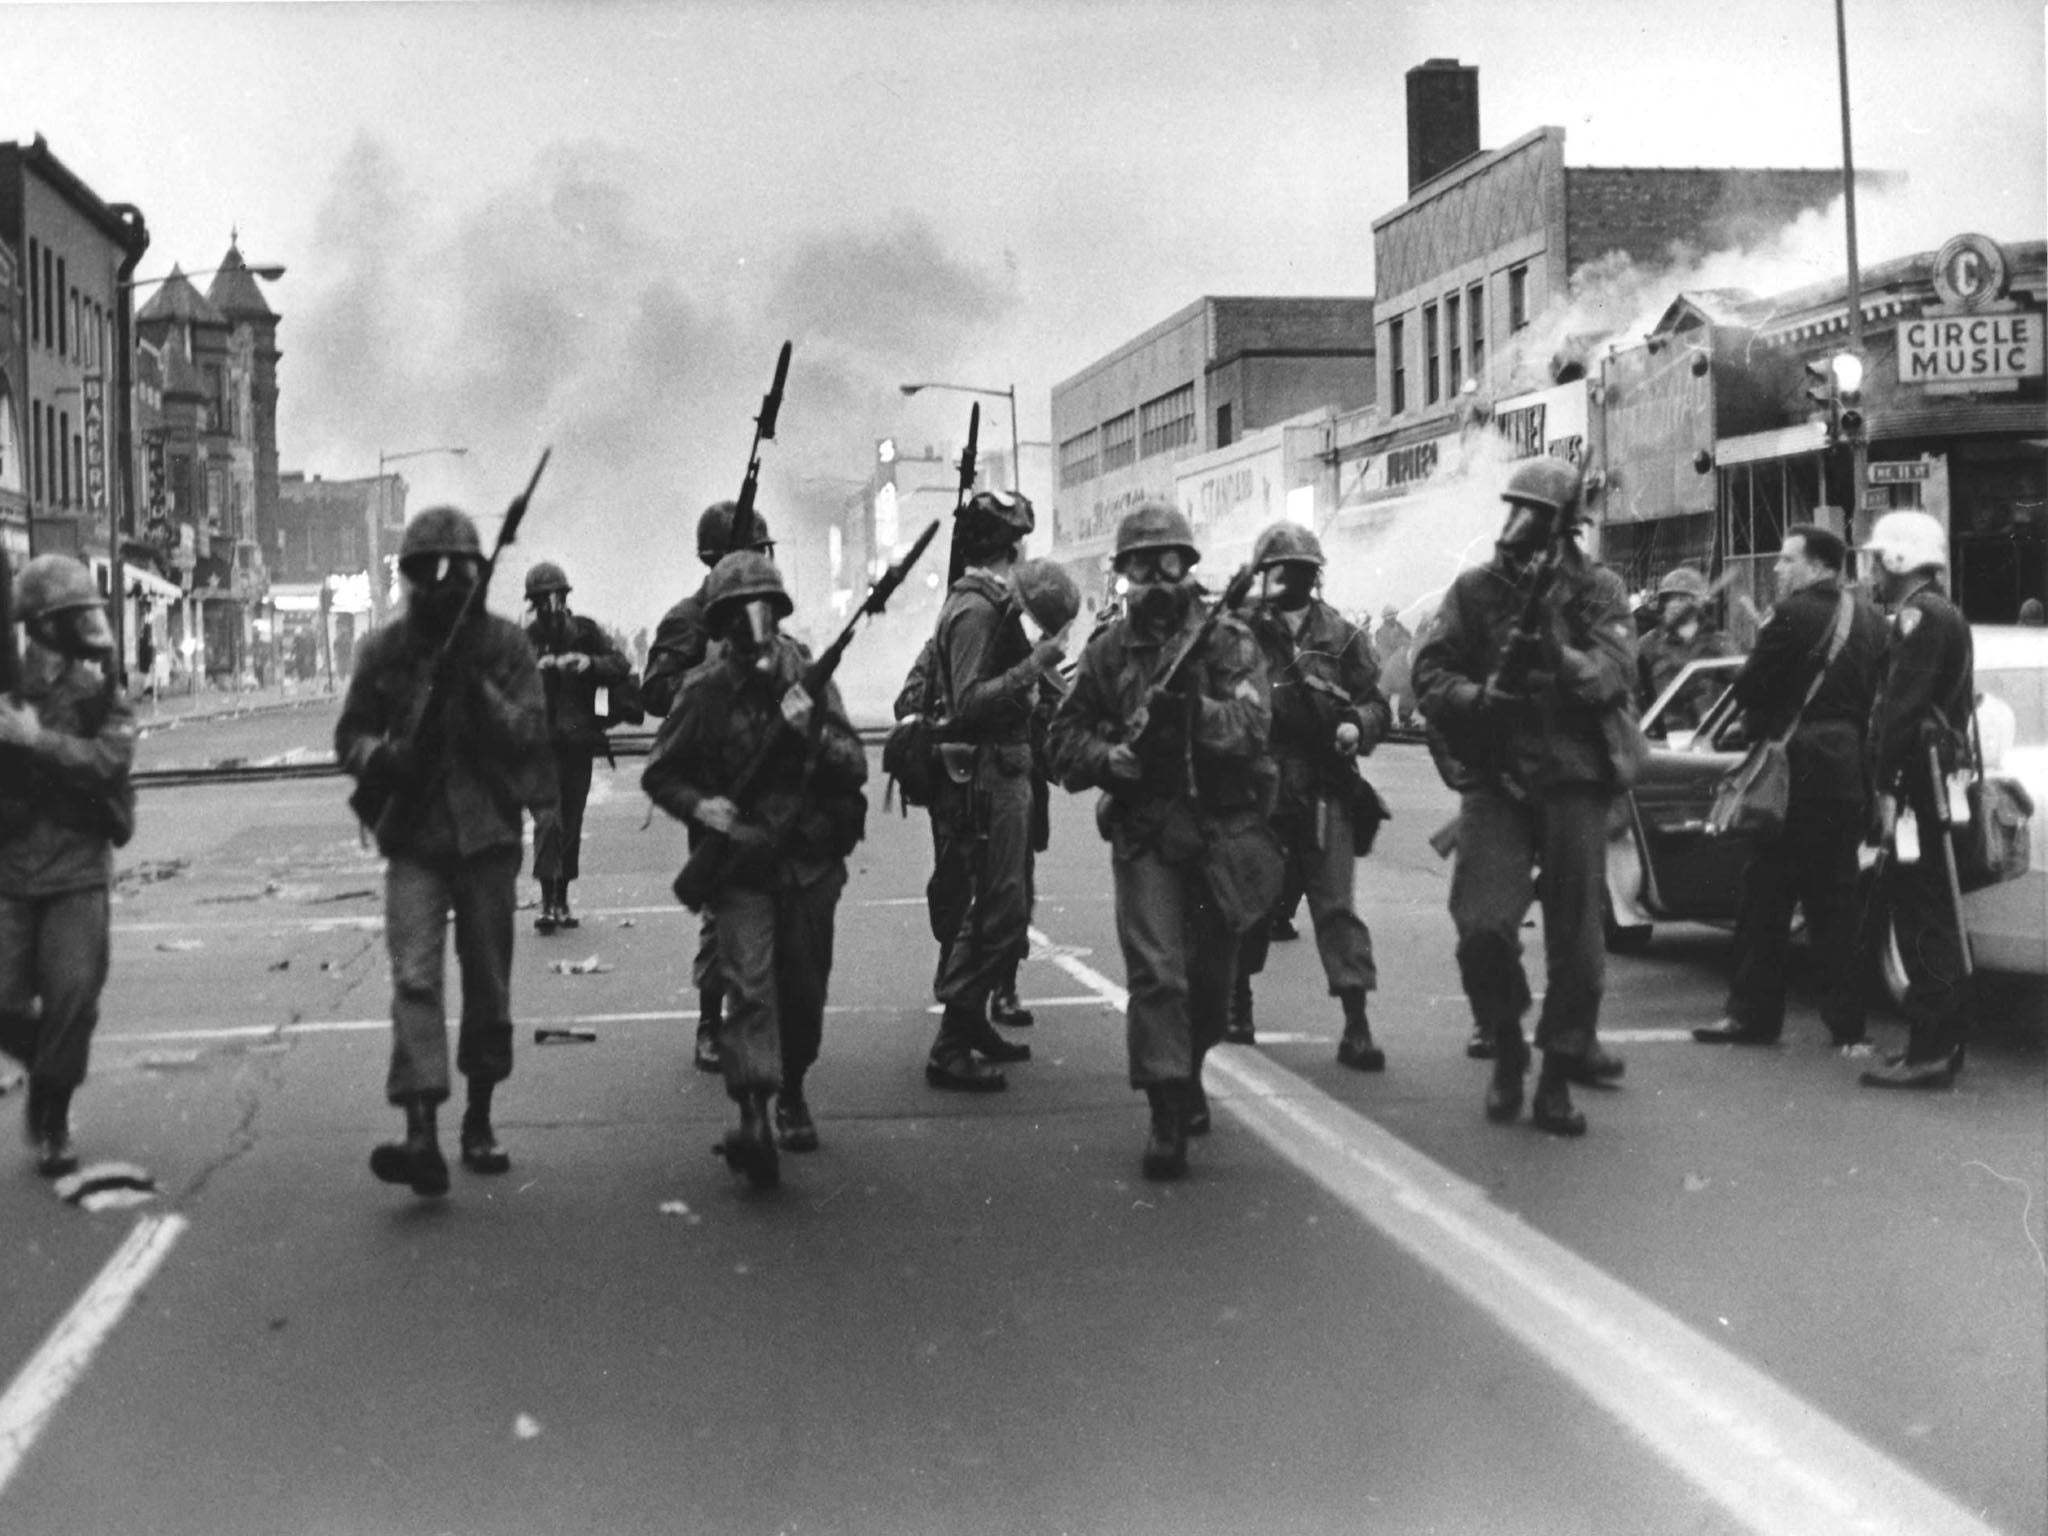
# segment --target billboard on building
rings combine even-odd
[[[1281,429],[1274,429],[1247,438],[1231,447],[1181,460],[1176,466],[1175,499],[1189,519],[1206,562],[1217,566],[1234,565],[1246,558],[1260,530],[1285,516],[1287,487],[1284,440]]]
[[[1641,346],[1611,355],[1603,369],[1606,483],[1604,521],[1642,520],[1712,512],[1716,506],[1713,448],[1716,436],[1712,366],[1705,351],[1661,341],[1655,347]]]

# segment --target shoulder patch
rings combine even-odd
[[[1910,636],[1921,622],[1923,612],[1919,607],[1909,606],[1900,611],[1895,617],[1895,625],[1901,636]]]

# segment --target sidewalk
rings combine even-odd
[[[130,697],[140,731],[145,734],[173,728],[182,723],[294,709],[338,705],[344,691],[339,681],[332,691],[318,680],[305,684],[292,683],[285,687],[233,689],[202,683],[195,692],[166,688],[159,699],[131,692]]]

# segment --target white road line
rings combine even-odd
[[[1944,1533],[1993,1536],[1992,1529],[1936,1488],[1644,1297],[1503,1210],[1484,1192],[1256,1052],[1231,1049],[1209,1054],[1208,1070],[1234,1091],[1215,1100],[1296,1167],[1445,1280],[1743,1524],[1763,1536],[1812,1536]],[[1054,953],[1052,963],[1120,1008],[1129,1002],[1126,990],[1070,955]],[[1033,941],[1050,950],[1050,941],[1034,929]]]
[[[0,1396],[0,1493],[4,1493],[26,1455],[65,1396],[81,1380],[96,1350],[107,1338],[189,1224],[184,1217],[175,1214],[142,1218],[85,1291]]]

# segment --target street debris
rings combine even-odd
[[[147,1052],[136,1058],[135,1065],[142,1070],[157,1071],[174,1070],[198,1066],[201,1061],[201,1052],[196,1049]]]
[[[119,871],[114,882],[117,891],[125,891],[180,876],[189,866],[189,860],[183,857],[166,860],[144,861]]]
[[[701,1216],[690,1210],[686,1202],[675,1200],[659,1203],[658,1214],[683,1218],[688,1224],[696,1225],[701,1223]]]
[[[375,898],[378,893],[371,889],[363,888],[322,895],[311,896],[304,899],[307,904],[323,904]]]
[[[628,928],[632,928],[636,926],[635,919],[628,917],[620,919],[618,926],[623,929]]]
[[[1711,1178],[1689,1173],[1684,1176],[1683,1185],[1686,1192],[1693,1193],[1705,1190],[1711,1183]]]
[[[594,1029],[574,1027],[553,1027],[543,1026],[535,1028],[533,1040],[537,1044],[584,1042],[595,1042],[598,1037]]]
[[[153,1176],[140,1166],[125,1162],[104,1162],[90,1165],[55,1181],[53,1188],[59,1198],[90,1212],[133,1207],[155,1197],[156,1187]]]
[[[158,942],[154,947],[157,951],[170,953],[184,953],[198,951],[204,949],[204,941],[188,938],[187,940],[167,940]]]
[[[290,968],[291,960],[287,958],[270,963],[267,969],[273,972],[281,972]]]
[[[538,1437],[542,1432],[542,1427],[537,1419],[530,1415],[522,1412],[516,1416],[513,1427],[514,1436],[521,1440],[528,1440]]]
[[[609,973],[613,968],[609,965],[602,963],[598,955],[593,954],[579,961],[559,960],[550,963],[550,969],[554,974],[566,976]]]

